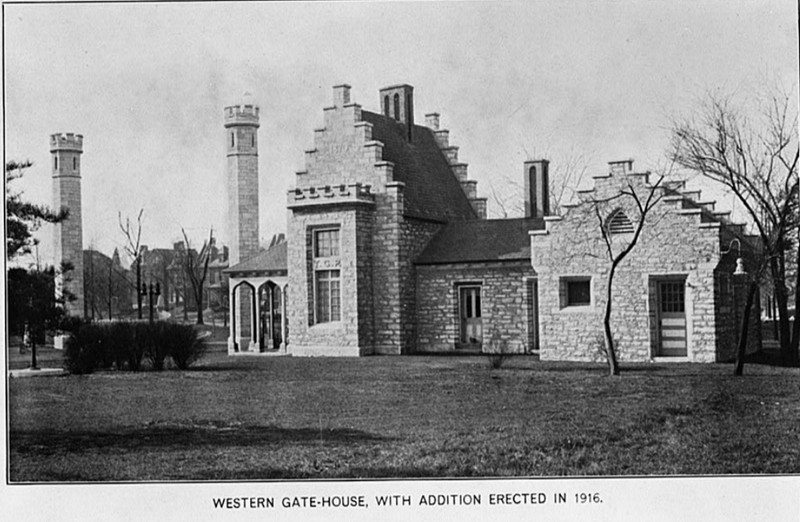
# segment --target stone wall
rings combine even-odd
[[[441,352],[454,351],[460,335],[459,300],[459,286],[466,284],[481,284],[481,311],[483,330],[483,352],[504,350],[513,353],[527,353],[531,351],[531,335],[533,328],[533,318],[532,303],[528,297],[529,281],[535,274],[528,262],[505,262],[501,263],[478,263],[427,265],[417,266],[416,302],[417,306],[417,349],[421,352]]]
[[[368,292],[371,275],[363,264],[359,265],[357,252],[369,248],[364,234],[369,237],[369,230],[358,230],[357,224],[363,225],[371,221],[370,211],[363,209],[331,209],[324,211],[318,210],[310,211],[296,210],[289,222],[289,236],[293,239],[288,243],[289,283],[291,299],[288,303],[288,327],[291,333],[287,352],[296,355],[360,355],[372,352],[369,342],[371,335]],[[334,227],[339,229],[340,264],[337,268],[340,272],[340,292],[341,320],[315,324],[314,318],[313,245],[312,237],[315,230]]]
[[[417,291],[417,268],[413,262],[421,253],[435,234],[441,229],[442,223],[406,218],[402,221],[401,232],[400,257],[401,261],[399,277],[399,283],[402,290],[399,302],[402,328],[401,335],[401,353],[406,354],[417,352],[417,328],[419,317],[416,295]],[[380,266],[375,268],[380,273]]]
[[[665,195],[648,217],[638,243],[617,269],[613,285],[611,322],[620,361],[646,361],[654,358],[657,334],[655,281],[660,278],[677,278],[685,280],[685,290],[688,353],[685,359],[697,362],[712,362],[721,359],[717,341],[719,311],[716,299],[717,279],[715,275],[720,261],[720,233],[724,225],[709,220],[708,215],[686,203],[686,198],[658,191],[658,195]],[[616,197],[622,188],[633,187],[641,198],[646,198],[648,190],[647,175],[623,173],[596,178],[594,190],[580,193],[582,204],[569,207],[564,217],[546,219],[547,229],[531,235],[532,262],[538,274],[541,335],[541,356],[543,360],[605,360],[602,348],[602,321],[606,285],[611,265],[592,201],[608,201],[598,205],[601,216],[607,216],[621,208],[635,225],[639,214],[634,200],[627,196]],[[564,306],[565,277],[591,277],[591,303],[587,306]],[[613,252],[619,252],[633,237],[632,233],[611,235]]]
[[[75,300],[65,301],[65,308],[68,314],[74,316],[84,316],[84,273],[82,229],[81,179],[77,171],[68,175],[58,175],[53,178],[53,211],[58,212],[64,209],[70,210],[68,218],[54,226],[54,257],[56,270],[60,268],[62,261],[72,264],[72,269],[65,274],[56,276],[57,293],[66,291],[73,296]],[[59,152],[60,165],[59,170],[71,167],[73,157],[79,158],[78,153]]]
[[[228,177],[228,192],[229,196],[228,207],[229,230],[231,234],[230,241],[230,267],[257,254],[259,249],[259,233],[258,176],[258,155],[228,155],[227,161]]]

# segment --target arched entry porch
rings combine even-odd
[[[287,297],[288,273],[286,261],[286,242],[279,238],[266,250],[225,270],[229,278],[229,326],[228,354],[269,354],[286,353],[288,335],[287,324]]]
[[[233,354],[285,353],[287,336],[286,301],[287,277],[245,276],[245,277],[230,277],[229,294],[230,312],[228,353]]]

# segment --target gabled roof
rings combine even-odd
[[[287,244],[285,241],[272,246],[268,249],[257,254],[227,269],[223,270],[224,273],[270,271],[287,271]]]
[[[529,230],[544,230],[544,220],[539,218],[520,218],[516,219],[486,220],[475,220],[449,223],[442,228],[431,240],[415,263],[421,265],[434,264],[525,260],[529,262],[531,258]]]
[[[405,125],[383,115],[362,110],[362,119],[372,124],[372,139],[383,142],[383,159],[394,163],[394,180],[405,183],[405,216],[444,222],[454,220],[472,220],[478,218],[474,210],[435,139],[431,129],[414,124],[412,132],[413,139],[410,143],[405,136]]]

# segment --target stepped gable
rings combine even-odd
[[[288,269],[287,256],[287,243],[286,241],[273,245],[268,249],[257,254],[223,271],[227,273],[260,272],[281,272],[286,273]]]
[[[417,265],[502,261],[530,261],[531,255],[529,234],[530,230],[542,230],[546,226],[542,218],[516,218],[518,219],[474,220],[449,223],[437,233],[416,261]]]
[[[685,180],[665,180],[659,187],[662,197],[662,203],[673,212],[687,217],[688,222],[700,228],[721,228],[734,237],[738,237],[755,249],[758,245],[758,241],[746,233],[746,227],[744,223],[735,223],[730,220],[730,211],[716,211],[716,201],[702,199],[702,194],[700,190],[687,190]],[[568,204],[562,206],[567,212],[584,202],[589,201],[599,192],[615,189],[616,185],[615,176],[628,176],[640,179],[644,187],[650,187],[651,171],[637,172],[633,169],[633,159],[609,162],[609,173],[592,176],[595,185],[591,188],[578,190],[579,202]],[[545,228],[531,231],[531,235],[548,235],[551,224],[562,220],[564,216],[547,216],[545,220]]]
[[[433,134],[428,127],[413,125],[413,142],[408,142],[404,133],[404,126],[382,115],[362,110],[362,120],[372,124],[372,139],[383,143],[383,160],[393,163],[394,180],[405,183],[404,197],[405,203],[405,215],[409,217],[446,222],[457,220],[474,220],[477,216],[460,183],[454,175]]]

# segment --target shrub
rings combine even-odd
[[[160,371],[164,369],[166,358],[170,356],[179,369],[186,369],[204,354],[206,347],[205,341],[198,337],[198,333],[192,326],[166,322],[149,323],[115,322],[113,323],[81,323],[75,326],[66,343],[65,366],[70,373],[79,374],[91,373],[99,368],[110,368],[114,366],[119,370],[137,371],[141,369],[143,359],[147,358],[153,370]]]
[[[171,343],[169,349],[169,353],[176,366],[183,371],[202,357],[206,350],[207,346],[205,339],[199,337],[199,332],[192,327],[187,325],[182,325],[174,324],[169,336]]]
[[[75,329],[66,340],[64,357],[65,367],[70,373],[77,374],[86,374],[91,373],[103,363],[103,352],[106,345],[104,342],[103,330],[91,324],[86,324]]]
[[[497,353],[489,353],[487,356],[491,369],[500,369],[513,355],[509,353],[495,352]]]
[[[168,354],[170,329],[171,323],[160,322],[156,322],[152,324],[142,323],[138,338],[144,350],[144,354],[150,363],[153,370],[161,372],[164,368],[164,363]]]
[[[142,357],[141,350],[138,349],[135,336],[135,325],[128,322],[116,322],[108,325],[108,355],[118,370],[122,370],[126,368],[132,371],[138,371]]]
[[[508,348],[508,339],[500,339],[500,334],[498,331],[494,331],[488,343],[488,353],[487,358],[492,369],[500,369],[513,355]]]
[[[90,323],[89,321],[81,317],[75,316],[71,316],[65,315],[59,320],[56,329],[63,332],[69,333],[73,332],[82,327]]]

